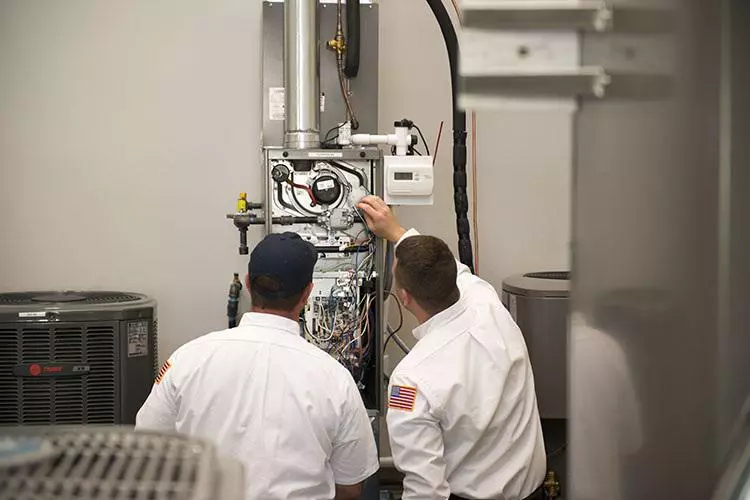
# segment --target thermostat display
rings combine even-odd
[[[386,186],[384,200],[390,205],[431,205],[433,201],[433,187],[434,183],[432,157],[428,156],[385,156],[384,161]]]

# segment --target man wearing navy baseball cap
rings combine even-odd
[[[299,316],[313,289],[312,277],[317,258],[317,250],[296,233],[269,234],[252,250],[246,280],[252,303],[251,312],[245,314],[237,328],[208,334],[180,347],[162,367],[149,397],[137,415],[136,428],[170,430],[209,439],[218,444],[221,451],[242,461],[246,468],[246,499],[356,499],[361,494],[362,483],[378,470],[378,457],[370,422],[355,383],[348,371],[326,353],[306,341],[300,334]]]

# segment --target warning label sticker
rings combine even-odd
[[[128,349],[128,357],[136,357],[147,356],[149,353],[148,336],[148,321],[137,321],[128,323],[127,329]]]
[[[283,121],[285,118],[285,91],[283,87],[269,87],[268,92],[268,116],[270,121]],[[325,93],[321,92],[320,97],[320,111],[325,113],[326,107],[326,98]]]

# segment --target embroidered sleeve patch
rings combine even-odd
[[[167,372],[172,366],[171,362],[168,359],[162,366],[159,371],[155,380],[155,384],[160,384]]]
[[[413,411],[417,393],[417,389],[414,387],[395,385],[391,389],[388,403],[388,407],[392,409],[407,411]]]

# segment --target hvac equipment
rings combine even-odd
[[[555,478],[567,478],[567,472],[567,397],[568,391],[567,362],[568,356],[567,337],[569,310],[570,272],[533,272],[510,277],[503,281],[502,292],[502,301],[523,333],[528,349],[534,375],[534,381],[547,455],[548,481],[552,482],[553,487],[559,488],[559,481]]]
[[[544,419],[562,419],[567,417],[567,328],[569,309],[570,277],[568,272],[534,272],[510,277],[503,281],[502,300],[523,333],[526,342],[534,372],[534,377],[540,415]]]
[[[83,292],[32,292],[0,294],[0,425],[101,424],[133,424],[138,409],[148,395],[154,379],[157,360],[157,327],[155,302],[144,295],[109,291]]]
[[[387,329],[383,300],[387,291],[389,246],[371,234],[356,204],[369,193],[380,196],[392,204],[429,205],[433,202],[433,159],[419,127],[407,118],[395,122],[392,134],[378,134],[378,6],[375,0],[272,0],[263,4],[263,67],[264,115],[263,200],[251,201],[241,192],[235,212],[227,215],[240,232],[239,254],[249,254],[248,233],[250,226],[263,226],[265,233],[293,231],[317,247],[319,255],[313,277],[313,291],[300,317],[300,335],[332,356],[350,371],[359,388],[366,407],[373,412],[383,408],[382,338]],[[453,93],[454,180],[460,260],[472,267],[466,192],[466,145],[465,114],[456,108],[458,39],[450,18],[441,0],[426,0],[442,31],[449,55]]]
[[[383,315],[386,244],[371,235],[356,205],[365,195],[393,196],[405,204],[432,204],[432,161],[427,145],[411,132],[419,127],[405,118],[394,123],[394,133],[381,135],[361,132],[377,132],[378,3],[370,1],[345,1],[290,0],[264,2],[264,40],[263,61],[265,146],[263,172],[264,200],[249,202],[245,193],[240,194],[235,212],[227,216],[240,231],[240,254],[248,254],[247,232],[252,225],[262,226],[265,232],[293,231],[316,246],[319,256],[313,278],[314,289],[300,319],[300,334],[339,361],[353,375],[368,410],[380,410],[382,403],[381,349],[385,324]],[[387,185],[383,180],[386,169],[390,177]]]
[[[30,428],[0,429],[0,489],[3,498],[18,500],[32,500],[54,498],[58,500],[107,500],[117,499],[180,500],[241,500],[245,497],[243,471],[239,462],[219,456],[212,445],[200,440],[183,436],[152,432],[134,432],[130,429],[113,427]]]

